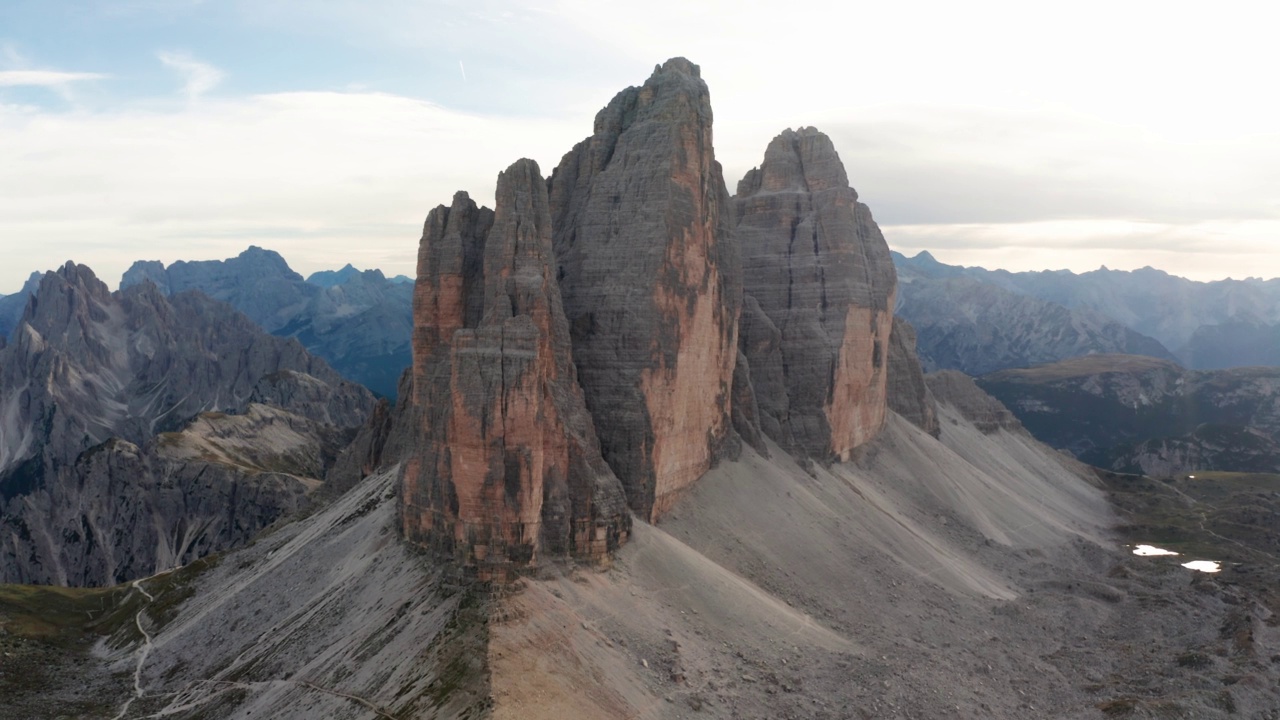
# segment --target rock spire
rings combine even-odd
[[[883,425],[886,409],[887,358],[892,327],[896,277],[889,250],[866,205],[860,203],[829,137],[813,128],[783,131],[768,146],[763,163],[740,181],[735,198],[738,240],[742,245],[745,301],[741,330],[743,351],[749,363],[763,431],[786,449],[820,459],[848,460],[853,449],[873,438]]]
[[[535,162],[521,159],[499,175],[494,212],[477,206],[465,193],[457,193],[451,207],[438,206],[427,218],[420,249],[414,301],[413,401],[421,430],[417,451],[406,462],[402,492],[402,522],[407,538],[434,546],[479,569],[482,576],[500,577],[510,568],[534,563],[544,551],[598,561],[626,538],[629,521],[621,485],[604,461],[576,377],[555,269],[546,185]]]
[[[678,57],[658,66],[643,86],[624,89],[596,116],[594,133],[563,157],[549,184],[560,286],[573,343],[573,355],[606,459],[622,481],[631,507],[640,517],[653,521],[711,466],[731,438],[731,392],[737,349],[737,321],[741,299],[741,269],[731,221],[732,207],[712,145],[712,116],[708,90],[697,65]]]

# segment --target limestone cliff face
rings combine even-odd
[[[764,431],[788,450],[823,459],[848,460],[853,449],[873,438],[883,425],[886,409],[887,363],[897,282],[890,252],[866,205],[859,202],[829,137],[812,128],[784,131],[769,144],[763,163],[743,177],[735,197],[738,237],[742,248],[745,303],[742,325],[742,347],[750,366]]]
[[[644,85],[623,90],[596,116],[594,134],[565,155],[549,182],[555,246],[563,303],[573,341],[573,356],[605,457],[624,485],[631,508],[644,519],[655,519],[712,464],[730,436],[732,383],[737,353],[737,320],[741,298],[740,260],[732,235],[730,200],[712,146],[712,116],[708,91],[696,65],[677,57],[658,67]]]
[[[412,397],[421,434],[417,451],[406,460],[402,488],[402,525],[408,539],[444,550],[489,576],[499,576],[512,566],[532,563],[545,551],[599,561],[626,538],[629,523],[621,485],[604,461],[576,377],[555,269],[546,185],[535,162],[521,159],[498,177],[495,212],[477,207],[464,192],[455,196],[452,207],[438,207],[428,216],[420,249],[416,288]]]
[[[933,436],[939,437],[940,427],[935,399],[926,381],[917,352],[916,332],[910,323],[895,316],[890,346],[888,378],[888,407]]]

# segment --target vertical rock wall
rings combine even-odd
[[[866,205],[859,203],[829,138],[811,127],[785,131],[770,143],[761,167],[751,170],[738,185],[736,234],[742,246],[745,302],[742,324],[742,348],[749,363],[764,432],[790,450],[822,459],[848,460],[853,449],[873,438],[883,425],[886,409],[887,364],[896,279],[889,250]]]
[[[732,378],[737,355],[737,320],[741,298],[740,260],[732,236],[730,200],[712,146],[712,117],[708,91],[696,65],[677,57],[660,66],[643,86],[623,90],[596,117],[594,134],[565,155],[550,181],[550,197],[564,308],[572,334],[573,354],[606,460],[622,480],[632,510],[652,521],[709,468],[730,434]]]
[[[888,400],[889,408],[936,438],[940,435],[940,427],[935,400],[926,381],[916,349],[917,345],[916,332],[909,322],[895,316],[890,346],[888,377]]]
[[[498,177],[495,212],[477,207],[464,192],[456,195],[451,208],[437,207],[428,217],[421,246],[416,288],[412,402],[421,434],[416,451],[406,461],[402,486],[402,523],[407,538],[449,552],[489,576],[500,576],[508,567],[533,563],[544,550],[600,561],[626,537],[628,521],[621,485],[600,456],[598,443],[576,379],[555,271],[546,185],[535,162],[521,159]]]

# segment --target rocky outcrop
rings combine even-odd
[[[176,262],[167,267],[156,261],[138,261],[124,274],[120,286],[125,289],[149,280],[166,296],[194,289],[235,307],[273,335],[297,338],[309,352],[325,359],[344,376],[384,396],[395,398],[398,379],[410,363],[410,338],[412,330],[412,286],[388,280],[379,270],[359,271],[349,265],[337,272],[315,274],[316,282],[304,281],[276,252],[252,246],[238,256],[224,260]]]
[[[339,428],[356,428],[361,426],[370,415],[372,408],[369,395],[353,385],[331,377],[328,382],[308,373],[287,368],[262,376],[256,384],[246,401],[287,409],[292,413],[319,423]],[[336,380],[338,391],[332,383]]]
[[[938,404],[950,405],[984,434],[993,434],[1001,430],[1016,432],[1026,432],[1016,416],[997,399],[988,394],[968,376],[957,371],[946,370],[926,375],[927,386]]]
[[[742,246],[745,301],[741,330],[743,351],[749,362],[765,432],[787,449],[819,459],[848,460],[852,450],[875,436],[883,425],[887,404],[886,389],[896,278],[888,248],[866,205],[861,203],[829,138],[814,128],[784,131],[770,143],[761,166],[750,171],[739,184],[736,197],[737,235]]]
[[[596,116],[594,134],[565,155],[549,182],[555,249],[564,309],[572,336],[573,356],[606,460],[624,484],[631,508],[644,519],[655,519],[710,467],[730,439],[732,378],[737,354],[737,322],[741,295],[740,262],[732,234],[730,201],[712,145],[712,116],[708,91],[696,65],[677,57],[658,67],[643,86],[624,89]]]
[[[319,481],[295,472],[318,463],[320,442],[309,433],[310,421],[269,409],[264,417],[255,412],[246,417],[216,414],[196,422],[197,427],[178,433],[166,433],[142,447],[115,437],[78,456],[71,467],[59,469],[58,480],[8,502],[0,526],[0,582],[90,586],[112,585],[174,568],[214,552],[241,546],[277,519],[308,506],[310,492]],[[287,444],[270,446],[260,433]]]
[[[4,577],[11,582],[117,582],[176,556],[167,551],[141,554],[136,535],[161,526],[185,528],[191,552],[199,553],[245,539],[279,515],[296,508],[309,486],[293,481],[269,481],[270,493],[244,477],[261,475],[268,469],[223,462],[211,451],[176,459],[149,451],[154,435],[181,428],[200,412],[243,413],[259,400],[277,404],[295,420],[294,430],[305,425],[314,442],[306,451],[316,477],[321,477],[346,434],[341,428],[361,425],[374,402],[371,395],[307,353],[296,341],[269,336],[232,308],[194,292],[167,298],[151,283],[143,283],[114,294],[86,267],[70,263],[45,275],[18,328],[14,343],[0,351],[0,553],[13,558]],[[92,567],[61,556],[56,538],[70,531],[87,538],[85,523],[97,529]],[[205,507],[235,531],[204,533],[194,506]],[[279,438],[263,424],[246,433],[263,443],[262,453]],[[200,470],[211,464],[234,470]],[[188,519],[164,514],[186,512]],[[259,490],[261,503],[250,507]]]
[[[895,316],[890,344],[887,393],[889,408],[934,437],[938,437],[940,432],[936,403],[927,383],[916,350],[916,334],[909,322]]]
[[[420,248],[416,289],[412,402],[421,434],[416,451],[404,462],[400,517],[406,537],[453,555],[485,577],[501,577],[511,568],[535,563],[544,553],[601,561],[626,538],[629,522],[621,484],[603,460],[576,376],[556,274],[546,185],[535,162],[521,159],[498,177],[495,211],[478,208],[464,192],[456,195],[451,207],[439,206],[428,215]]]

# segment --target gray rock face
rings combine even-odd
[[[58,469],[58,481],[6,504],[0,546],[1,582],[89,586],[111,585],[177,567],[214,552],[241,546],[277,519],[307,506],[321,456],[320,428],[299,417],[268,408],[266,413],[251,411],[249,416],[214,415],[196,421],[198,427],[179,433],[166,433],[142,447],[114,438],[78,456],[72,467]],[[228,453],[225,446],[238,442],[247,453]],[[261,436],[268,433],[277,444],[268,446]]]
[[[603,562],[626,538],[630,524],[621,484],[604,460],[576,377],[557,279],[546,185],[534,161],[520,160],[498,176],[495,212],[477,208],[463,192],[456,195],[451,209],[440,205],[427,218],[420,250],[416,298],[412,401],[419,421],[417,443],[404,465],[401,493],[401,523],[406,539],[444,551],[488,578],[503,578],[513,568],[536,563],[545,554]]]
[[[909,322],[895,316],[890,345],[887,396],[890,409],[935,437],[939,436],[940,429],[936,403],[927,383],[916,350],[916,334]]]
[[[252,246],[237,257],[221,261],[176,262],[167,268],[155,261],[138,261],[124,274],[120,287],[127,288],[149,279],[166,295],[193,289],[232,305],[274,335],[297,338],[309,352],[325,359],[344,376],[382,395],[394,398],[399,377],[410,362],[410,340],[412,324],[412,286],[387,280],[380,270],[359,271],[349,265],[341,271],[315,274],[316,282],[304,281],[277,253]]]
[[[1023,370],[1010,370],[981,377],[977,382],[1011,409],[1038,439],[1063,449],[1092,464],[1126,472],[1156,472],[1167,474],[1198,470],[1259,471],[1278,469],[1275,449],[1280,443],[1280,368],[1242,368],[1212,371],[1189,371],[1173,363],[1134,356],[1091,356]]]
[[[361,426],[370,415],[372,408],[369,395],[354,385],[331,375],[327,382],[310,373],[292,369],[283,369],[276,372],[262,376],[255,385],[246,402],[262,404],[287,409],[292,413],[318,423],[338,428],[355,428]]]
[[[368,391],[344,380],[323,362],[308,355],[296,341],[268,336],[229,306],[190,292],[166,298],[149,282],[112,295],[87,267],[69,263],[57,272],[46,274],[15,335],[15,342],[0,352],[0,529],[0,551],[15,559],[3,569],[8,582],[116,582],[148,562],[164,562],[176,556],[159,549],[147,557],[132,545],[131,527],[185,523],[177,517],[144,518],[136,513],[186,512],[189,506],[170,502],[176,493],[186,503],[214,502],[221,512],[230,512],[229,506],[202,493],[224,493],[232,504],[249,502],[251,483],[238,490],[232,472],[220,486],[198,470],[185,471],[147,449],[153,435],[182,427],[193,416],[206,411],[244,411],[253,400],[275,401],[299,418],[327,427],[360,425],[374,403]],[[295,483],[276,484],[267,495],[276,501],[227,518],[242,538],[266,516],[273,518],[298,505]],[[97,527],[95,565],[84,568],[59,555],[57,538],[69,523]],[[210,533],[209,542],[216,546],[231,535]],[[108,492],[116,493],[99,508],[97,496]],[[124,482],[135,469],[138,474],[133,486]],[[191,548],[205,548],[193,535]],[[71,516],[83,509],[85,520]],[[120,552],[136,559],[127,564]],[[102,458],[87,464],[86,455]]]
[[[986,392],[969,376],[954,370],[944,370],[926,376],[927,386],[938,404],[944,404],[953,407],[983,433],[992,434],[1002,429],[1015,432],[1027,432],[1016,416],[997,399]]]
[[[848,460],[851,450],[875,436],[885,420],[887,359],[892,328],[896,277],[888,248],[866,205],[859,202],[829,137],[811,127],[784,131],[770,143],[761,167],[751,170],[739,184],[735,201],[737,221],[736,233],[742,246],[745,302],[741,330],[742,346],[752,373],[765,432],[786,448],[815,458]]]
[[[1158,342],[1090,309],[1071,310],[1057,303],[1008,290],[984,280],[948,273],[937,268],[949,268],[939,263],[926,264],[923,272],[915,260],[900,264],[898,314],[912,323],[919,335],[919,351],[926,370],[953,369],[976,375],[1098,353],[1138,354],[1172,360],[1174,356]]]
[[[565,155],[549,182],[554,239],[564,311],[571,330],[574,359],[606,460],[623,482],[630,505],[642,518],[655,519],[710,467],[730,439],[732,377],[737,354],[737,321],[741,299],[741,265],[732,233],[730,200],[712,146],[712,116],[708,91],[696,65],[678,57],[660,66],[643,86],[624,89],[596,116],[594,134]]]

